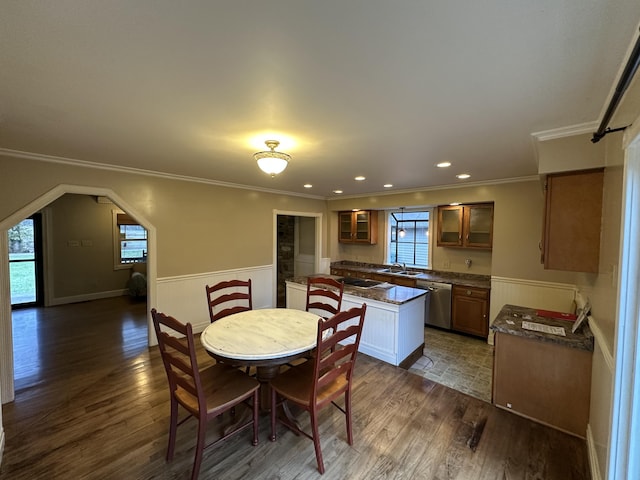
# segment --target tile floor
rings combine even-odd
[[[485,340],[440,330],[435,328],[425,327],[425,345],[423,356],[410,367],[409,371],[487,402],[491,403],[491,390],[493,359],[493,346],[488,344]]]

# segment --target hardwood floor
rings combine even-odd
[[[16,401],[2,406],[6,443],[0,474],[0,479],[189,479],[195,444],[195,421],[178,429],[176,454],[172,463],[165,463],[169,409],[166,379],[157,348],[146,348],[146,305],[132,303],[127,297],[72,305],[14,312],[14,338],[16,353]],[[200,479],[508,479],[589,479],[588,458],[584,441],[537,424],[419,376],[360,354],[356,366],[353,397],[354,447],[347,445],[343,414],[328,408],[321,413],[320,433],[327,472],[322,476],[317,472],[312,442],[281,427],[277,443],[268,442],[268,418],[261,418],[259,446],[251,447],[250,432],[243,432],[216,448],[205,450]],[[300,415],[301,425],[308,427],[307,415]],[[212,361],[202,352],[202,362]],[[209,433],[213,437],[218,431],[214,427]]]

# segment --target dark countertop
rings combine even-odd
[[[348,285],[344,285],[344,293],[363,298],[387,303],[400,305],[412,301],[419,297],[427,294],[427,290],[388,284],[383,284],[379,287],[365,288],[356,287]],[[307,286],[307,276],[298,276],[286,281],[299,284]],[[343,277],[332,275],[322,275],[320,276],[339,279]]]
[[[433,270],[424,270],[416,268],[407,268],[407,270],[422,272],[417,275],[413,275],[409,277],[419,280],[423,280],[473,287],[491,289],[491,277],[487,275],[481,275],[450,272],[445,272]],[[380,274],[392,277],[397,277],[408,278],[404,275],[380,272],[379,271],[390,267],[383,265],[369,264],[345,261],[331,263],[331,268],[341,268],[347,270],[359,272]]]
[[[489,328],[495,332],[503,333],[560,345],[593,352],[594,346],[594,338],[592,333],[586,320],[576,333],[571,332],[573,321],[537,316],[537,309],[510,305],[504,305],[491,326]],[[564,327],[566,336],[556,335],[524,329],[522,327],[523,320],[556,327]],[[522,318],[530,315],[531,318]]]

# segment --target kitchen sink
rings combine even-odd
[[[396,274],[412,276],[420,275],[422,272],[411,271],[388,268],[386,269],[378,270],[379,273],[385,273]]]

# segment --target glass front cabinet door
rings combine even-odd
[[[339,212],[339,242],[344,243],[351,243],[374,244],[377,242],[377,225],[378,211],[361,210],[355,211]]]
[[[438,228],[437,245],[441,247],[454,247],[488,249],[492,249],[493,203],[483,204],[444,206],[438,206]]]

